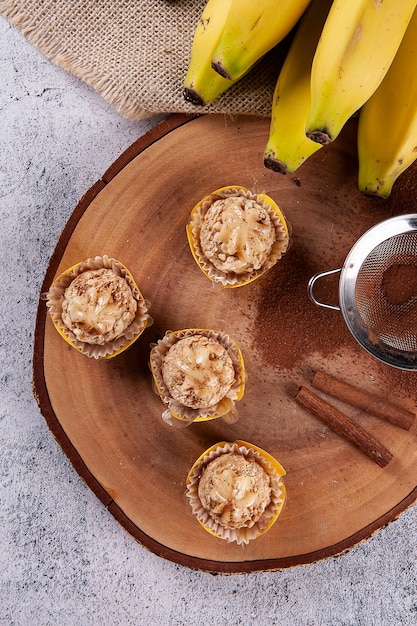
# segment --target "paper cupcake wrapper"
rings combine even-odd
[[[55,328],[67,343],[89,358],[102,359],[112,358],[124,351],[140,336],[145,329],[154,322],[148,311],[150,302],[144,299],[133,277],[126,267],[115,259],[104,255],[87,259],[71,267],[56,278],[46,294],[42,294],[41,298],[46,300],[46,304]],[[133,296],[137,302],[137,309],[135,318],[123,335],[103,345],[95,345],[80,341],[62,320],[62,306],[65,290],[78,275],[88,270],[101,269],[103,268],[110,269],[118,275],[125,279],[132,291]]]
[[[201,455],[194,464],[189,473],[186,480],[186,496],[189,501],[193,515],[204,529],[215,537],[231,542],[235,542],[239,545],[246,544],[268,531],[279,517],[285,502],[286,494],[285,486],[282,479],[286,472],[277,460],[268,453],[255,445],[238,440],[232,443],[222,442],[214,445]],[[199,481],[204,467],[211,461],[219,456],[230,452],[239,453],[246,457],[253,457],[265,470],[271,478],[271,500],[261,518],[250,527],[235,529],[226,529],[213,519],[201,503],[198,493]]]
[[[245,285],[258,278],[277,263],[280,258],[284,255],[288,248],[290,239],[290,228],[283,213],[272,199],[264,194],[255,194],[242,186],[226,186],[214,192],[199,202],[192,210],[189,223],[186,228],[189,245],[193,256],[197,264],[206,276],[214,282],[219,283],[224,287],[232,288]],[[200,235],[203,219],[209,208],[216,201],[230,196],[241,196],[256,201],[267,210],[276,233],[276,239],[267,262],[260,269],[242,274],[236,274],[232,272],[223,272],[214,266],[206,257],[200,245]]]
[[[244,393],[245,383],[245,369],[242,355],[238,345],[224,332],[208,329],[186,329],[177,331],[166,331],[165,336],[155,344],[151,344],[150,367],[153,377],[155,391],[160,397],[167,410],[162,415],[164,420],[172,424],[171,417],[186,422],[201,422],[218,418],[232,412],[236,413],[235,403],[241,399]],[[195,409],[184,406],[171,396],[162,376],[162,360],[172,346],[178,341],[184,337],[192,336],[197,334],[217,340],[227,351],[233,363],[235,370],[235,381],[226,396],[217,404],[211,407]]]

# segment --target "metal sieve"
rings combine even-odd
[[[417,214],[408,214],[394,217],[381,222],[364,233],[353,246],[345,260],[343,267],[318,273],[309,280],[308,287],[309,297],[316,305],[341,311],[352,335],[365,350],[379,360],[391,366],[406,370],[417,370]],[[339,305],[328,304],[317,299],[313,292],[316,281],[323,277],[340,272],[339,287]]]

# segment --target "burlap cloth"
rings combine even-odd
[[[124,116],[131,119],[145,118],[155,113],[191,112],[240,113],[269,117],[273,91],[282,59],[280,46],[256,65],[249,74],[223,94],[218,100],[207,107],[197,107],[185,101],[183,95],[183,81],[189,60],[193,33],[207,0],[0,0],[0,13],[28,39],[36,48],[57,65],[77,76],[97,91]]]

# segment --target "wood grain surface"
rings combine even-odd
[[[318,368],[416,411],[417,374],[385,366],[363,351],[347,330],[341,313],[313,305],[307,295],[307,280],[318,271],[340,267],[357,238],[376,223],[395,214],[417,212],[416,169],[411,167],[398,182],[390,199],[383,201],[361,195],[357,189],[356,124],[354,119],[334,143],[320,150],[293,175],[282,176],[263,167],[263,152],[269,129],[266,119],[217,116],[185,117],[171,116],[128,149],[80,201],[60,238],[46,274],[42,292],[47,290],[55,275],[87,257],[103,254],[115,257],[131,270],[144,296],[152,302],[150,312],[155,321],[129,350],[110,361],[92,361],[67,345],[56,332],[41,300],[37,317],[34,358],[34,392],[45,419],[75,468],[116,518],[137,540],[160,556],[193,568],[221,572],[244,572],[278,569],[307,563],[345,551],[395,518],[417,498],[417,464],[416,425],[407,431],[353,407],[331,400],[393,453],[393,460],[383,469],[303,409],[293,400],[300,385],[308,385]],[[204,450],[217,441],[242,439],[262,447],[277,458],[286,469],[287,502],[277,523],[262,537],[245,546],[231,545],[206,533],[193,517],[185,495],[185,481],[189,468]],[[244,287],[232,290],[213,285],[193,262],[184,229],[193,206],[209,192],[234,183],[273,196],[292,225],[292,246],[284,258],[262,278]],[[161,419],[163,405],[153,391],[149,365],[149,346],[166,331],[192,327],[216,328],[226,331],[240,344],[247,370],[247,387],[239,408],[239,420],[231,425],[220,419],[179,430],[168,427]],[[337,278],[329,279],[321,288],[321,298],[338,302]]]

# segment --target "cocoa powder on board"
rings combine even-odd
[[[290,369],[305,360],[309,354],[318,352],[325,357],[353,340],[344,322],[341,312],[317,306],[310,300],[307,290],[308,279],[315,273],[307,254],[302,247],[295,244],[275,269],[265,276],[257,301],[258,312],[257,321],[253,330],[254,348],[261,353],[263,360],[273,367]],[[334,304],[338,304],[338,282],[334,279],[321,287],[320,297],[323,301]]]

